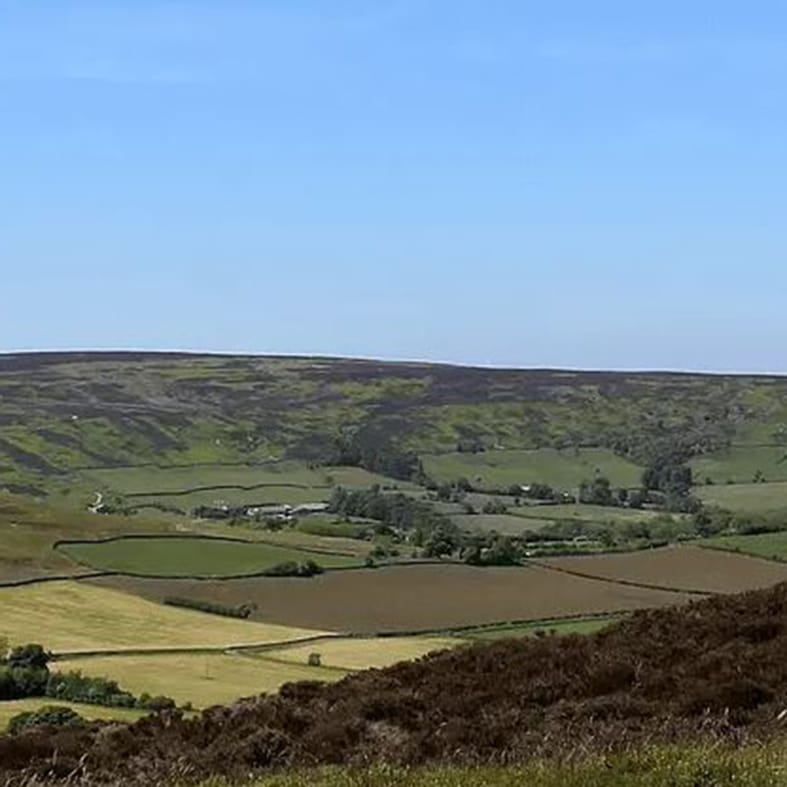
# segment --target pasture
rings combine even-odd
[[[423,657],[429,653],[457,647],[462,641],[449,637],[416,637],[356,638],[338,638],[310,644],[286,646],[279,649],[267,649],[260,654],[263,659],[279,661],[289,664],[306,665],[310,654],[320,653],[322,667],[349,671],[386,667],[398,662],[412,660]]]
[[[30,698],[0,702],[0,732],[4,731],[12,718],[21,713],[36,711],[44,707],[54,705],[62,707],[66,706],[71,708],[87,720],[95,720],[133,722],[147,715],[145,711],[133,709],[115,708],[63,701],[51,698],[45,697],[41,698]]]
[[[510,514],[456,514],[450,517],[459,527],[469,532],[479,530],[483,532],[496,532],[503,535],[514,536],[520,536],[530,532],[536,532],[545,526],[553,524],[553,520],[545,518],[526,517]]]
[[[141,519],[119,516],[96,516],[83,511],[76,511],[56,505],[44,505],[32,500],[0,491],[0,582],[11,581],[55,574],[69,574],[84,571],[65,555],[52,549],[52,543],[65,538],[104,538],[130,533],[163,533],[175,528],[173,521],[154,515]]]
[[[362,565],[357,558],[334,554],[318,554],[260,542],[227,540],[218,538],[178,537],[160,538],[120,538],[109,541],[62,544],[59,549],[77,562],[95,569],[146,576],[182,577],[212,577],[237,576],[257,574],[286,562],[302,563],[311,560],[326,568]]]
[[[115,680],[126,690],[138,695],[144,693],[170,696],[180,704],[190,703],[199,709],[218,704],[228,704],[240,698],[275,692],[286,682],[313,680],[329,681],[341,678],[343,674],[340,670],[322,668],[237,654],[211,653],[181,653],[175,654],[128,655],[82,658],[57,662],[55,666],[61,671],[78,670],[95,677],[105,677]]]
[[[711,593],[733,593],[767,587],[787,580],[787,566],[739,555],[692,546],[682,546],[639,551],[629,553],[540,559],[540,564],[604,579],[611,582],[620,581],[641,583],[665,588]]]
[[[599,448],[584,448],[567,450],[549,449],[527,450],[489,450],[478,453],[454,453],[425,455],[423,461],[427,474],[439,481],[455,481],[463,477],[469,479],[475,486],[483,488],[503,488],[516,484],[544,483],[565,491],[576,489],[583,480],[589,480],[600,474],[608,477],[614,486],[633,487],[641,482],[642,468],[608,450]]]
[[[665,517],[663,513],[653,511],[616,507],[611,507],[569,503],[555,505],[513,506],[508,509],[509,514],[526,520],[533,519],[539,522],[544,520],[559,521],[570,521],[616,525],[631,523],[648,522]],[[676,519],[680,519],[681,515],[670,515]]]
[[[84,480],[93,482],[97,488],[106,488],[128,496],[162,496],[172,495],[179,497],[204,490],[217,496],[233,491],[252,496],[268,487],[276,489],[291,487],[307,492],[310,500],[318,499],[335,486],[354,488],[368,487],[375,484],[405,487],[410,485],[355,467],[309,467],[306,463],[291,461],[273,461],[254,465],[228,464],[218,463],[160,467],[154,465],[111,468],[84,471],[81,475]]]
[[[155,599],[171,595],[208,599],[225,604],[256,603],[257,611],[252,617],[285,626],[363,634],[383,632],[424,632],[508,621],[522,621],[630,610],[685,602],[689,598],[681,593],[624,586],[611,582],[580,578],[536,567],[484,568],[448,563],[382,567],[377,569],[331,572],[306,580],[291,578],[264,578],[217,581],[161,580],[113,576],[91,581],[102,587],[114,587]]]
[[[695,494],[706,504],[719,506],[737,512],[753,514],[776,512],[784,510],[787,515],[787,482],[774,482],[772,483],[758,483],[704,486],[695,488]]]
[[[702,541],[701,545],[738,552],[772,560],[787,560],[787,531],[749,535],[720,536]]]
[[[532,636],[545,632],[561,636],[572,634],[578,634],[583,635],[595,633],[605,629],[622,619],[622,616],[595,616],[586,618],[545,620],[521,624],[506,624],[498,626],[483,627],[465,632],[461,632],[460,636],[464,639],[490,641],[494,640]]]
[[[37,642],[58,653],[86,651],[174,649],[181,648],[217,648],[243,644],[266,644],[290,641],[320,633],[302,629],[205,615],[199,612],[165,606],[113,589],[75,581],[46,583],[16,588],[0,588],[0,634],[14,644]]]
[[[753,482],[755,475],[761,472],[767,481],[787,481],[787,446],[741,446],[735,445],[726,450],[706,455],[694,459],[690,462],[697,483],[704,484],[708,478],[716,485],[724,485],[731,481],[736,484],[747,484]]]

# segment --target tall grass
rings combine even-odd
[[[787,747],[782,744],[741,749],[711,746],[686,746],[652,747],[612,756],[599,756],[575,762],[542,762],[516,767],[465,768],[449,767],[411,769],[383,766],[367,769],[336,769],[280,774],[248,782],[243,787],[463,787],[469,785],[486,785],[493,787],[787,787]],[[239,783],[211,780],[203,783],[202,787],[240,787]]]

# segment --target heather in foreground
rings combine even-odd
[[[613,756],[598,756],[567,763],[540,762],[525,766],[492,768],[425,768],[415,769],[384,767],[361,770],[327,769],[278,775],[248,782],[230,782],[218,779],[205,782],[199,787],[465,787],[469,785],[486,785],[494,787],[784,787],[787,783],[787,746],[781,743],[763,747],[731,748],[720,746],[689,746],[649,747]]]
[[[783,738],[787,731],[787,584],[766,590],[702,601],[684,607],[636,613],[632,618],[595,635],[510,640],[433,654],[415,662],[356,674],[331,685],[308,682],[288,684],[277,695],[252,698],[226,708],[214,708],[191,720],[170,713],[133,724],[63,729],[44,728],[0,739],[0,778],[78,780],[85,784],[160,783],[186,776],[193,781],[214,777],[238,778],[330,766],[367,767],[382,764],[409,767],[440,765],[469,768],[497,763],[514,765],[626,751],[654,745],[681,746],[689,743],[737,747]],[[692,785],[726,784],[697,777]]]

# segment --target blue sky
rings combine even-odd
[[[0,0],[0,349],[131,347],[339,354],[503,365],[787,371],[787,233],[787,7],[783,2],[518,0],[92,0]]]

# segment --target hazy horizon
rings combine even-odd
[[[240,348],[243,352],[427,360],[495,367],[787,373],[780,337],[787,335],[787,245],[782,227],[787,163],[787,8],[772,0],[741,7],[701,0],[690,5],[671,0],[648,9],[617,0],[544,4],[431,0],[339,0],[328,8],[314,0],[231,0],[218,6],[205,0],[36,3],[0,0],[0,350],[185,347],[197,352]]]

